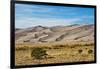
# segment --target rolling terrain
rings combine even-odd
[[[94,37],[94,26],[92,25],[71,25],[69,26],[62,26],[48,27],[38,26],[31,28],[22,29],[16,30],[15,34],[16,36],[16,43],[41,43],[45,42],[43,43],[48,42],[54,42],[67,40],[70,41],[68,40],[75,41],[80,41],[78,40],[89,41],[87,40],[92,41]]]
[[[15,45],[16,43],[15,48],[16,48],[15,51],[15,64],[18,65],[26,65],[43,64],[60,63],[78,62],[85,61],[93,61],[94,59],[94,25],[92,24],[85,25],[87,24],[82,25],[74,24],[75,25],[63,26],[58,26],[48,27],[42,26],[38,26],[27,28],[19,29],[21,28],[16,28],[15,33]],[[44,59],[39,60],[35,59],[34,60],[31,56],[32,49],[37,48],[35,47],[45,49],[47,54],[46,58]]]

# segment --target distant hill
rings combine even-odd
[[[55,42],[69,40],[74,41],[81,40],[85,41],[89,40],[93,41],[94,39],[94,25],[92,24],[87,25],[83,25],[73,24],[74,25],[64,26],[59,26],[49,27],[39,26],[41,25],[33,27],[24,29],[16,29],[15,36],[16,34],[16,43],[35,43],[42,42],[40,43],[51,42]]]
[[[16,28],[15,31],[22,30],[20,28]]]

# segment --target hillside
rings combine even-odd
[[[60,26],[48,27],[38,26],[24,29],[20,29],[16,30],[15,35],[16,35],[15,39],[16,37],[16,43],[42,43],[49,42],[53,42],[66,41],[64,40],[69,41],[93,41],[94,39],[94,25],[93,24],[87,25],[78,25],[74,24],[76,25],[64,26]]]

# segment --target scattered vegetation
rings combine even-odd
[[[48,49],[53,49],[50,47],[43,47],[41,48]]]
[[[21,47],[16,47],[15,50],[28,50],[30,48],[28,46],[25,46]]]
[[[53,45],[50,47],[44,46],[40,46],[40,48],[47,49],[58,49],[67,47],[74,48],[78,46],[93,46],[95,44],[93,43],[87,43],[83,44],[70,44],[72,45],[66,44],[54,45]],[[26,45],[24,46],[14,48],[17,50],[26,50],[30,49],[30,50],[34,48],[34,46],[29,45],[31,46],[27,45]]]
[[[95,59],[93,57],[95,56],[91,55],[95,53],[93,53],[94,45],[93,47],[94,43],[83,43],[79,42],[81,43],[74,43],[70,44],[72,43],[68,44],[70,43],[66,44],[68,43],[63,44],[65,43],[59,44],[50,44],[52,45],[46,44],[41,45],[43,44],[36,45],[28,44],[16,44],[15,51],[16,54],[14,55],[16,56],[15,61],[16,65],[20,65],[31,64],[43,64],[52,63],[65,62],[66,60],[66,62],[70,61],[68,62],[73,61],[73,62],[76,61],[90,61]],[[84,50],[84,54],[83,52]]]
[[[74,44],[71,46],[93,46],[95,44],[93,43],[86,43],[82,44]]]
[[[67,46],[68,45],[55,45],[54,44],[53,49],[60,49]]]
[[[84,46],[93,46],[94,44],[95,43],[91,43],[87,44],[84,44]]]

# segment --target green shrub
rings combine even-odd
[[[89,50],[88,52],[89,54],[93,53],[93,50]]]
[[[83,50],[78,50],[79,53],[82,53]]]
[[[34,57],[36,59],[41,59],[45,56],[47,55],[46,52],[47,51],[42,48],[33,48],[31,53],[31,57]]]

